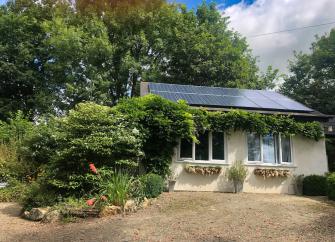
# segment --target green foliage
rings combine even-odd
[[[311,176],[306,176],[303,180],[303,194],[309,196],[325,196],[327,193],[327,180],[325,176],[317,175],[309,175]]]
[[[327,176],[327,192],[328,198],[335,201],[335,172],[332,173]]]
[[[238,185],[243,185],[243,183],[247,176],[248,172],[248,170],[243,163],[243,161],[235,161],[231,167],[227,168],[226,173],[225,173],[228,180],[233,182],[234,186],[235,193],[238,192]]]
[[[332,98],[328,98],[335,95],[335,81],[334,83],[335,75],[335,58],[334,54],[335,48],[335,29],[332,29],[330,32],[320,37],[316,37],[316,41],[311,45],[311,53],[306,54],[302,53],[295,53],[294,59],[290,61],[289,67],[290,73],[286,78],[281,88],[281,92],[314,109],[329,114],[335,114],[335,100]]]
[[[189,108],[185,103],[174,103],[161,97],[154,95],[149,95],[142,97],[122,100],[115,108],[117,112],[122,114],[128,120],[132,120],[138,124],[138,128],[143,135],[143,148],[144,156],[141,162],[147,173],[151,172],[165,176],[169,174],[169,166],[171,162],[171,157],[173,153],[173,148],[176,146],[178,138],[194,138],[194,133],[195,131],[191,113],[188,112]]]
[[[162,177],[156,174],[148,173],[150,174],[143,175],[140,179],[140,180],[143,185],[143,186],[145,197],[150,198],[154,198],[159,196],[163,191],[164,185],[164,181]]]
[[[16,180],[12,179],[8,182],[8,183],[7,187],[0,189],[0,202],[21,202],[23,198],[23,194],[29,189],[29,184],[20,182]]]
[[[27,137],[34,133],[35,128],[33,124],[24,117],[22,112],[18,111],[15,115],[11,115],[7,122],[0,122],[0,181],[7,181],[11,179],[24,180],[30,180],[33,175],[36,174],[37,168],[36,164],[32,164],[27,160],[26,160],[22,153],[22,145]]]
[[[139,95],[139,84],[141,80],[214,86],[254,88],[272,88],[274,79],[278,78],[277,71],[270,68],[262,74],[256,64],[257,60],[253,55],[245,39],[236,32],[229,29],[229,18],[221,16],[214,4],[203,4],[196,10],[187,10],[185,6],[164,0],[144,1],[92,1],[82,0],[70,1],[46,0],[40,1],[26,0],[24,1],[13,1],[1,7],[0,24],[0,80],[0,120],[7,118],[10,112],[21,110],[32,120],[38,116],[45,114],[64,114],[80,102],[91,101],[106,105],[116,104],[122,97]]]
[[[280,133],[286,135],[295,135],[299,134],[311,139],[318,140],[323,137],[323,132],[322,128],[318,122],[299,122],[288,116],[280,115],[267,115],[239,110],[232,110],[228,112],[210,112],[203,110],[196,109],[191,111],[195,117],[194,117],[198,130],[208,130],[221,132],[224,131],[228,132],[237,130],[241,130],[249,132],[254,132],[263,135],[271,133],[278,134]]]
[[[129,196],[138,203],[142,202],[146,196],[145,192],[145,188],[144,185],[141,180],[141,177],[137,177],[133,179],[130,185],[129,192]]]
[[[36,207],[42,207],[51,206],[57,203],[59,199],[59,195],[52,190],[51,191],[50,187],[40,181],[38,181],[30,184],[29,189],[27,189],[22,198],[22,203],[25,209],[29,210],[30,209]]]
[[[123,172],[115,172],[111,177],[111,179],[107,181],[102,190],[101,193],[107,195],[109,202],[114,205],[119,206],[123,206],[129,196],[129,194],[131,183],[131,177],[127,174]]]
[[[136,128],[131,121],[127,120],[121,115],[116,115],[110,107],[102,106],[91,103],[78,104],[75,109],[70,111],[69,115],[63,118],[59,119],[59,129],[57,153],[52,157],[50,167],[51,172],[49,172],[50,183],[65,192],[68,191],[81,193],[91,191],[91,186],[85,186],[85,180],[90,179],[88,173],[89,169],[88,166],[91,161],[97,168],[104,167],[114,169],[124,169],[136,170],[138,166],[138,161],[142,156],[142,135]]]

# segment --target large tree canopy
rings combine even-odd
[[[88,0],[17,0],[11,1],[0,9],[0,90],[0,119],[6,118],[10,112],[21,110],[32,118],[38,115],[48,113],[63,113],[70,109],[77,103],[84,101],[94,101],[101,104],[114,105],[121,97],[138,95],[139,81],[179,83],[199,85],[261,89],[274,87],[277,71],[270,68],[266,73],[260,73],[256,63],[257,59],[253,56],[244,38],[228,28],[229,18],[221,16],[214,5],[203,4],[195,11],[188,11],[184,5],[168,3],[164,0],[133,0],[129,1],[113,0],[94,1]]]
[[[327,114],[335,114],[335,34],[335,29],[332,29],[329,33],[317,38],[311,47],[311,53],[307,54],[303,53],[295,53],[295,58],[290,61],[289,68],[291,73],[287,76],[281,88],[281,92],[305,104],[310,107]]]

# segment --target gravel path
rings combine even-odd
[[[26,221],[17,217],[20,209],[18,205],[11,203],[0,203],[0,241],[143,241],[335,241],[335,203],[326,201],[322,198],[310,198],[285,195],[255,194],[240,194],[193,192],[164,193],[153,205],[134,214],[123,216],[116,216],[107,218],[82,220],[76,223],[66,224],[43,224]]]

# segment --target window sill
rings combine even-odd
[[[210,161],[202,160],[186,160],[188,159],[183,160],[179,159],[180,160],[176,160],[176,163],[191,164],[198,164],[202,165],[200,164],[207,165],[224,165],[229,166],[230,164],[223,160],[222,161],[220,160],[214,160]]]
[[[292,164],[275,164],[259,163],[245,163],[245,166],[256,167],[265,167],[282,168],[296,168],[298,167]]]

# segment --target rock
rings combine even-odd
[[[151,200],[146,198],[145,196],[143,203],[142,201],[142,207],[145,208],[151,205]]]
[[[107,206],[103,208],[100,212],[99,216],[102,217],[107,216],[120,214],[122,211],[121,207],[120,206],[116,206],[112,205],[113,206]]]
[[[136,212],[137,206],[136,208],[136,204],[134,200],[127,200],[124,206],[124,212]]]
[[[59,221],[61,219],[61,215],[59,211],[57,210],[53,210],[48,212],[47,212],[43,218],[42,221],[44,223],[53,223]]]
[[[23,213],[23,217],[29,220],[35,221],[39,221],[43,219],[43,218],[46,214],[48,212],[48,208],[34,208],[29,211],[26,211]]]

